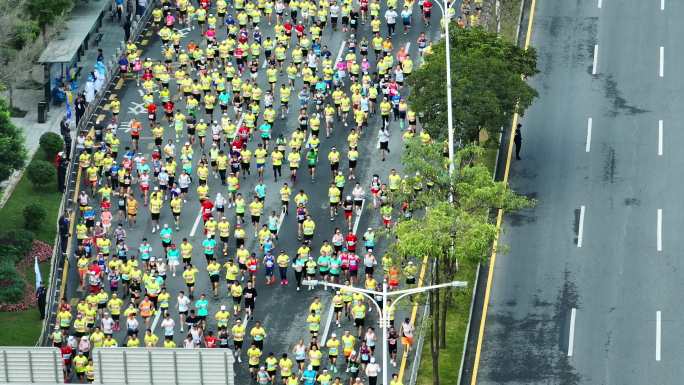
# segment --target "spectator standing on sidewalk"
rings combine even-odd
[[[517,124],[517,125],[514,136],[515,152],[516,156],[516,160],[521,160],[520,154],[522,143],[522,139],[521,130],[522,124]]]
[[[36,290],[36,296],[38,309],[40,313],[40,318],[42,321],[45,317],[46,297],[47,291],[45,287],[42,282],[40,282],[38,287]]]
[[[140,15],[141,16],[143,15],[148,4],[147,0],[136,0],[136,15]]]
[[[126,16],[123,24],[123,28],[125,36],[125,40],[127,43],[130,39],[131,31],[131,26],[132,28],[130,17]]]
[[[76,123],[77,127],[79,123],[85,112],[86,106],[86,102],[84,97],[83,94],[79,94],[75,102],[75,107]],[[70,135],[70,131],[67,125],[66,135]],[[64,132],[63,128],[61,132],[63,137],[65,136],[65,130]],[[66,138],[65,141],[66,143]]]

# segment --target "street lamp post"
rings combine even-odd
[[[407,296],[421,293],[436,289],[450,287],[466,287],[468,282],[462,281],[455,281],[442,284],[425,286],[389,292],[387,281],[384,281],[382,291],[371,290],[317,280],[304,280],[302,284],[311,286],[318,285],[329,286],[334,288],[343,289],[353,293],[358,293],[363,295],[369,299],[375,306],[380,315],[379,326],[382,330],[383,357],[382,366],[383,385],[389,385],[388,368],[388,355],[387,348],[388,330],[390,325],[389,314],[399,300]],[[390,306],[384,306],[380,307],[373,296],[381,296],[383,305],[386,305],[389,297],[397,297]]]
[[[444,6],[439,0],[435,2],[439,7],[442,12],[442,17],[445,29],[446,64],[446,76],[447,98],[448,151],[449,161],[449,176],[452,178],[455,170],[454,157],[454,137],[453,122],[452,99],[451,67],[450,60],[450,44],[449,23],[450,19],[449,10],[455,1],[444,0]]]

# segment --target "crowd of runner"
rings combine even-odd
[[[404,83],[418,63],[403,47],[394,47],[391,36],[431,22],[432,1],[387,0],[382,9],[378,0],[302,0],[215,1],[165,0],[152,13],[152,24],[162,43],[162,60],[145,59],[136,43],[129,41],[119,61],[121,76],[141,88],[147,119],[131,119],[128,134],[120,131],[121,100],[111,99],[105,128],[78,134],[75,157],[83,179],[79,194],[74,256],[83,296],[74,307],[66,298],[59,306],[52,342],[62,349],[67,375],[92,383],[95,374],[90,352],[99,347],[232,348],[239,365],[246,361],[253,381],[259,384],[376,384],[380,369],[376,361],[378,342],[375,328],[365,319],[375,305],[362,295],[343,289],[333,293],[334,325],[344,331],[319,343],[323,313],[318,296],[310,305],[306,319],[309,333],[288,351],[275,354],[263,349],[268,337],[266,326],[255,320],[250,328],[243,324],[243,316],[253,318],[258,286],[274,284],[312,290],[303,280],[314,279],[377,290],[386,281],[391,289],[416,283],[418,267],[411,262],[401,265],[388,255],[375,256],[376,234],[370,227],[358,238],[351,225],[366,201],[384,228],[391,228],[399,215],[411,216],[410,202],[392,205],[390,197],[406,185],[398,170],[364,180],[356,179],[361,139],[377,128],[368,122],[378,122],[377,149],[383,162],[390,149],[390,135],[417,136],[427,144],[432,139],[417,126],[417,114],[408,107]],[[342,216],[346,225],[323,237],[331,240],[313,245],[316,226],[306,190],[296,187],[300,178],[316,180],[319,161],[332,172],[326,183],[330,221]],[[414,327],[408,319],[395,325],[392,313],[388,344],[391,364],[397,366],[398,344],[411,348]],[[192,224],[181,222],[186,204],[193,199],[200,201],[202,221],[201,250],[195,250],[185,230]],[[280,228],[285,216],[296,216],[298,250],[278,248]],[[320,154],[319,147],[342,121],[348,146]],[[344,50],[336,62],[321,35],[328,29],[344,35]],[[265,212],[267,177],[280,185],[279,191],[268,191],[280,201],[279,209]],[[134,245],[126,239],[129,231],[150,231],[155,236]],[[430,40],[421,32],[416,42],[420,57],[430,52]],[[202,41],[185,39],[179,30],[189,27],[201,30]],[[283,128],[288,112],[297,115],[297,125],[288,136]],[[185,290],[169,293],[165,283],[172,279],[184,283]],[[212,292],[196,292],[196,282],[206,275]],[[154,334],[150,325],[159,312],[163,339]],[[210,315],[209,299],[231,301]],[[372,40],[355,39],[358,28],[371,28]],[[152,228],[142,229],[137,219],[150,216]],[[256,179],[253,191],[240,186],[245,178]],[[272,36],[258,29],[265,22],[274,26]],[[209,181],[219,181],[222,191],[210,191]],[[139,143],[151,135],[151,151]],[[206,269],[193,263],[204,255]],[[259,85],[258,76],[265,77],[267,85]],[[390,132],[390,121],[401,128]],[[400,384],[395,373],[391,385]],[[411,16],[416,7],[421,17]],[[115,338],[125,330],[125,339]]]

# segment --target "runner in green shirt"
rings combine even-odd
[[[315,181],[315,174],[316,166],[318,159],[318,153],[314,148],[310,148],[307,153],[306,156],[307,163],[309,171],[311,178],[312,181]]]

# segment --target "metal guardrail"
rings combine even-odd
[[[63,383],[64,379],[63,370],[63,360],[60,350],[56,348],[34,347],[2,347],[0,350],[0,383],[5,383],[26,384],[31,383],[54,384]]]
[[[419,371],[426,331],[428,325],[430,306],[430,297],[432,292],[428,291],[426,295],[426,301],[424,308],[420,326],[418,336],[414,357],[408,384],[412,385],[416,384],[418,372]],[[433,260],[431,271],[435,271],[436,267],[436,260]],[[431,277],[430,284],[434,284],[434,281]]]
[[[94,364],[95,383],[102,384],[194,384],[217,385],[235,385],[234,358],[233,351],[229,349],[146,348],[134,349],[121,347],[117,348],[95,348],[92,353]]]
[[[36,345],[50,345],[50,332],[55,325],[57,309],[60,299],[64,297],[69,270],[70,246],[74,241],[73,237],[76,221],[74,208],[80,183],[80,170],[77,166],[76,140],[72,140],[72,144],[70,154],[71,158],[66,175],[65,189],[58,213],[60,218],[71,210],[70,226],[66,253],[62,253],[62,245],[59,230],[55,242],[51,259],[50,280],[46,297],[46,310],[41,333]],[[89,125],[94,113],[98,111],[105,96],[111,93],[110,89],[114,80],[119,74],[118,58],[123,49],[122,47],[106,65],[105,84],[97,94],[93,102],[89,103],[75,130],[76,134],[90,130]],[[150,2],[143,16],[136,16],[132,30],[131,36],[135,36],[137,41],[148,22],[152,11],[157,4],[157,0]]]

